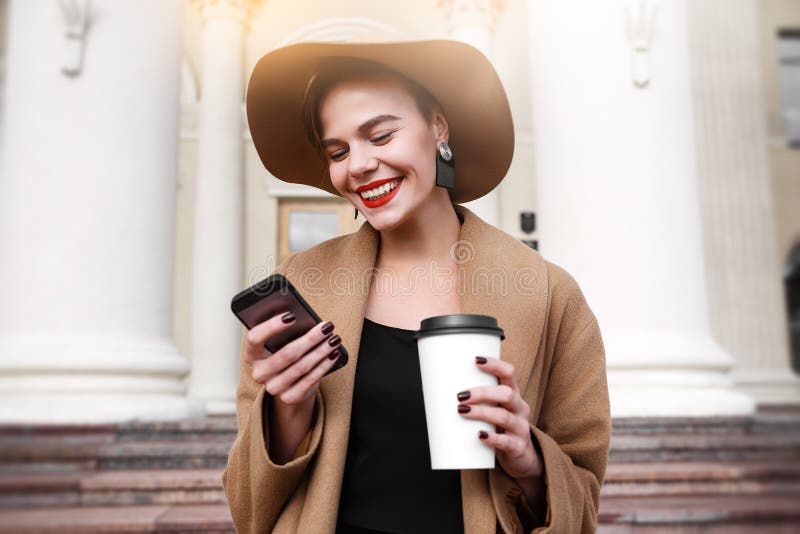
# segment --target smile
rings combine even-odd
[[[376,200],[387,194],[391,191],[396,187],[400,180],[399,178],[384,184],[375,188],[360,192],[360,195],[365,199],[371,199]]]
[[[402,182],[402,178],[397,178],[372,189],[359,192],[363,203],[368,208],[377,208],[389,202],[397,193]]]

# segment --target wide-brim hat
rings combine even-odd
[[[365,42],[306,42],[285,46],[266,53],[255,66],[248,85],[246,100],[247,119],[256,151],[267,170],[278,179],[292,183],[311,185],[340,196],[330,180],[323,161],[307,135],[303,108],[306,89],[312,76],[332,58],[359,58],[377,62],[412,79],[428,90],[440,103],[449,124],[449,141],[456,163],[455,169],[456,183],[450,198],[458,203],[474,200],[493,190],[507,173],[513,157],[514,147],[514,126],[506,92],[492,64],[479,50],[462,42],[450,40],[428,40],[423,41]],[[431,147],[431,158],[435,157],[437,147]]]

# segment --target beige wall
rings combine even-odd
[[[780,122],[780,93],[777,58],[777,32],[781,29],[800,29],[800,3],[796,0],[759,0],[762,32],[762,49],[765,86],[766,112],[770,119],[770,147],[769,152],[771,172],[775,195],[775,212],[779,262],[783,266],[792,247],[800,242],[800,149],[789,149],[784,138]]]

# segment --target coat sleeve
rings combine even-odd
[[[528,504],[519,485],[500,468],[489,471],[493,486],[498,489],[495,505],[503,532],[563,534],[592,533],[596,531],[600,489],[606,470],[610,441],[611,423],[604,348],[598,324],[575,280],[563,269],[548,262],[549,286],[548,318],[543,335],[545,341],[538,356],[544,361],[543,369],[535,374],[537,380],[531,379],[521,396],[531,407],[538,406],[530,425],[530,439],[543,461],[547,511],[533,510]]]
[[[547,512],[542,526],[531,531],[535,533],[592,533],[597,530],[600,489],[605,475],[610,443],[611,423],[604,348],[598,323],[585,300],[575,280],[561,268],[555,267],[555,273],[561,282],[554,290],[562,290],[562,298],[557,298],[553,292],[551,309],[557,326],[547,326],[548,334],[554,337],[551,362],[538,419],[531,427],[531,432],[542,451],[546,489]]]
[[[607,465],[611,426],[603,347],[597,321],[593,318],[559,351],[548,381],[548,390],[539,420],[532,427],[532,432],[541,447],[544,462],[547,506],[546,527],[533,532],[572,532],[593,533],[597,530],[600,489]]]
[[[272,400],[262,384],[255,382],[252,377],[252,366],[244,360],[244,333],[239,356],[240,372],[237,394],[237,436],[230,451],[228,461],[222,477],[224,490],[229,504],[234,525],[239,533],[257,533],[271,532],[282,510],[308,469],[319,447],[325,416],[324,404],[321,391],[316,391],[314,411],[311,428],[299,446],[293,458],[285,464],[277,464],[269,456],[269,440],[268,403]],[[289,258],[276,268],[275,272],[284,272],[293,257]]]

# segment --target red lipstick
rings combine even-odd
[[[364,191],[378,187],[384,184],[398,179],[398,177],[394,177],[386,179],[376,180],[365,185],[361,186],[356,189],[356,192],[360,193]]]
[[[370,208],[376,208],[382,206],[390,201],[397,193],[404,181],[402,178],[392,178],[385,180],[377,180],[369,184],[358,189],[360,198],[365,207]],[[385,183],[395,181],[393,180],[398,180],[397,184],[394,189],[384,196],[378,199],[366,199],[360,195],[361,191],[377,187]]]

